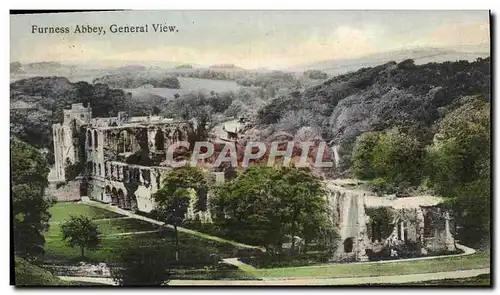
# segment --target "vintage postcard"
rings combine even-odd
[[[490,286],[491,237],[491,106],[490,11],[335,11],[200,11],[158,10],[150,11],[110,11],[10,14],[10,126],[13,286],[389,286]]]

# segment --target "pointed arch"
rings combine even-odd
[[[97,130],[94,130],[94,140],[93,138],[94,142],[94,148],[97,149],[98,147],[98,134]]]

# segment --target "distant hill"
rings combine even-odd
[[[400,62],[407,59],[413,59],[416,65],[432,62],[456,61],[461,60],[473,61],[479,57],[484,58],[489,57],[489,51],[466,52],[450,49],[425,48],[423,49],[412,49],[386,52],[382,53],[372,54],[363,57],[352,59],[334,59],[306,65],[289,68],[288,71],[299,72],[303,72],[309,70],[318,70],[326,72],[331,76],[338,75],[357,70],[361,68],[377,66],[390,61]]]
[[[212,69],[225,69],[240,70],[244,70],[244,69],[233,64],[215,64],[209,67]]]

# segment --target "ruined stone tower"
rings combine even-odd
[[[62,124],[58,123],[53,125],[54,158],[55,160],[55,174],[56,180],[62,182],[66,180],[65,169],[68,163],[75,164],[78,160],[78,149],[74,146],[73,141],[75,128],[89,124],[92,110],[90,106],[85,107],[82,103],[72,104],[71,109],[62,111],[64,116]]]

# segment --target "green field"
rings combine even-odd
[[[167,229],[161,233],[156,231],[161,227],[145,221],[124,216],[104,209],[76,203],[57,203],[50,209],[52,216],[49,222],[50,226],[45,235],[46,239],[44,261],[51,264],[72,264],[82,260],[78,248],[69,248],[61,238],[60,225],[72,215],[87,215],[95,221],[101,234],[101,247],[93,251],[86,251],[84,260],[95,262],[102,262],[111,263],[116,262],[118,251],[128,242],[146,247],[158,241],[162,243],[169,254],[169,259],[175,264],[172,268],[172,279],[255,279],[252,275],[230,265],[217,263],[218,259],[232,256],[238,246],[232,243],[228,243],[218,239],[209,239],[203,234],[196,232],[179,232],[180,261],[175,263],[175,249],[173,241],[173,230]]]
[[[68,219],[72,215],[85,215],[93,219],[100,219],[111,218],[122,217],[122,215],[113,212],[79,203],[65,202],[60,202],[52,206],[49,211],[51,215],[50,222],[60,222]]]
[[[309,277],[318,278],[364,277],[371,276],[386,276],[438,272],[484,268],[490,267],[490,258],[489,253],[477,253],[466,256],[462,256],[448,257],[433,259],[384,263],[329,264],[313,266],[297,267],[266,269],[249,269],[248,271],[256,277],[275,278],[305,278]]]

